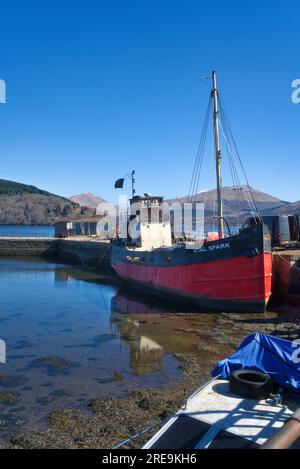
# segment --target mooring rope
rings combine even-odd
[[[292,264],[292,261],[289,261],[278,253],[278,251],[272,250],[272,253],[277,255],[278,256],[287,263],[291,266],[291,269],[296,269],[294,270],[300,271],[300,268],[298,267],[294,264]]]
[[[83,258],[79,251],[79,249],[78,247],[77,255],[79,259],[83,266],[89,270],[96,270],[102,262],[106,253],[107,249],[107,246],[105,246],[103,250],[102,256],[100,256],[97,262],[94,266],[90,266],[87,264],[86,263]]]
[[[112,448],[113,449],[118,449],[125,445],[125,444],[129,443],[133,440],[141,436],[151,430],[155,428],[156,428],[164,423],[165,423],[173,418],[178,417],[178,413],[177,413],[162,420],[152,425],[140,432],[134,435],[133,435]]]
[[[95,271],[100,265],[103,261],[105,255],[107,251],[107,247],[109,244],[108,242],[106,246],[105,244],[103,251],[102,256],[99,257],[98,261],[95,266],[91,266],[87,265],[83,259],[81,254],[79,252],[79,248],[77,254],[77,255],[80,260],[81,264],[88,270],[91,271]],[[105,310],[109,317],[110,311],[106,303],[105,297],[103,291],[101,283],[100,286],[100,291]]]
[[[198,388],[196,389],[192,395],[188,397],[183,406],[181,406],[181,411],[177,411],[176,414],[174,414],[152,425],[138,433],[129,437],[128,438],[112,448],[113,449],[118,449],[135,439],[143,435],[149,431],[167,422],[174,418],[176,418],[183,414],[186,415],[192,415],[191,413],[183,412],[186,409],[189,402],[192,398],[206,387],[206,386],[220,378],[220,374],[207,382],[203,384]],[[195,412],[192,413],[195,414]]]

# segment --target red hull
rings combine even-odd
[[[230,308],[235,304],[242,310],[238,305],[257,305],[257,310],[262,310],[267,303],[271,293],[272,253],[262,253],[254,257],[243,256],[221,260],[217,260],[206,263],[198,263],[185,265],[167,266],[159,266],[139,265],[118,261],[113,266],[119,276],[132,282],[154,288],[161,291],[168,292],[188,298],[194,298],[199,304],[206,300],[213,302],[222,301],[224,305],[228,302]]]

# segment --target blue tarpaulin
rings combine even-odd
[[[216,376],[221,375],[222,378],[228,380],[231,372],[241,369],[249,369],[268,373],[278,385],[300,396],[300,341],[293,342],[268,335],[258,333],[254,333],[246,337],[235,353],[226,359],[220,361],[212,371],[212,376]]]

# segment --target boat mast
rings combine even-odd
[[[217,86],[216,73],[214,70],[212,73],[213,88],[212,93],[214,104],[214,130],[215,140],[216,162],[216,168],[217,190],[218,211],[219,227],[219,234],[220,238],[224,238],[223,212],[222,199],[221,191],[222,187],[221,172],[221,154],[219,136],[219,122],[218,99],[218,93]]]
[[[134,198],[136,190],[135,192],[135,170],[132,170],[131,176],[132,188],[132,198]]]

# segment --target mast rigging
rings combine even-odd
[[[219,122],[218,99],[218,94],[216,77],[216,73],[214,70],[212,73],[213,88],[212,93],[214,105],[214,128],[215,144],[216,166],[217,191],[218,210],[219,226],[219,234],[220,238],[224,238],[223,210],[222,201],[222,196],[221,192],[222,190],[221,167],[221,154],[219,136]]]

